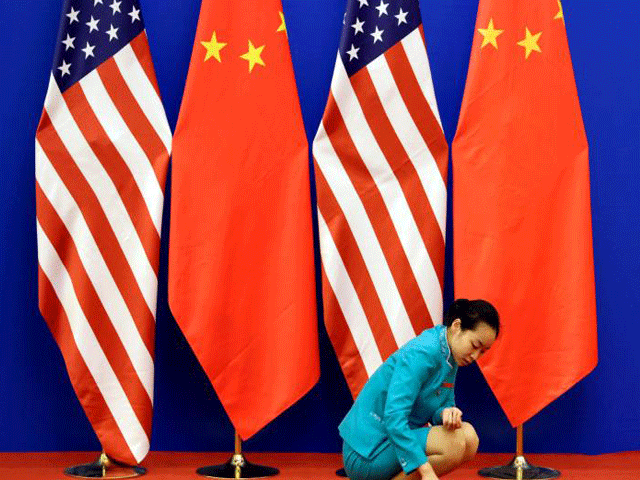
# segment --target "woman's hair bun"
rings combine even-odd
[[[461,298],[455,300],[450,306],[445,315],[443,323],[447,326],[450,326],[453,321],[457,318],[460,318],[465,315],[469,307],[470,301],[467,299]]]
[[[444,316],[443,324],[448,327],[457,319],[461,319],[461,328],[464,330],[474,329],[478,322],[486,322],[498,335],[500,328],[500,320],[497,310],[488,302],[484,300],[470,300],[462,298],[454,301],[450,306]]]
[[[469,307],[470,301],[470,300],[462,298],[455,300],[452,305],[452,309],[453,308],[455,312],[460,313],[466,312]]]

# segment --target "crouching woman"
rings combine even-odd
[[[340,434],[343,439],[343,459],[346,472],[351,480],[388,480],[392,479],[434,480],[474,457],[478,447],[478,437],[472,425],[462,421],[462,412],[454,405],[454,385],[458,366],[469,365],[490,348],[499,333],[500,321],[496,309],[487,301],[459,299],[454,302],[445,314],[444,323],[424,331],[393,354],[378,368],[365,385],[339,427]]]

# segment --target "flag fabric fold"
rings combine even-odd
[[[390,0],[377,6],[364,0],[350,0],[347,5],[341,39],[327,105],[313,144],[322,268],[322,284],[325,325],[354,398],[369,377],[389,355],[425,328],[442,322],[442,299],[446,213],[448,147],[441,127],[423,34],[418,0]]]
[[[171,133],[160,98],[138,0],[124,0],[111,6],[89,0],[64,2],[55,56],[42,115],[36,134],[36,192],[39,293],[40,310],[61,349],[72,385],[108,457],[127,464],[137,464],[148,454],[152,418],[154,367],[154,342],[159,249],[165,180],[171,143]]]
[[[173,144],[171,228],[169,246],[169,302],[172,313],[201,364],[241,439],[249,438],[305,394],[318,381],[319,369],[308,151],[289,50],[286,27],[280,0],[246,3],[227,0],[203,0],[186,85]]]
[[[459,297],[484,298],[492,302],[499,311],[504,325],[499,340],[480,362],[481,370],[513,426],[520,425],[588,374],[597,364],[596,310],[590,203],[588,149],[565,30],[563,9],[559,0],[527,1],[480,0],[467,81],[456,135],[453,144],[453,217],[455,294]]]

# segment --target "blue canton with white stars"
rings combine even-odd
[[[339,51],[348,75],[352,75],[382,54],[418,27],[421,23],[421,19],[418,0],[349,0],[345,15]]]
[[[63,92],[116,53],[144,30],[144,26],[138,0],[65,0],[53,65],[52,73],[61,91]]]

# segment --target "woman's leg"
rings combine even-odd
[[[430,431],[427,440],[426,451],[429,462],[437,475],[441,475],[450,472],[462,463],[466,449],[466,441],[460,429],[454,430],[449,430],[442,426],[433,426]]]
[[[465,453],[463,458],[463,462],[467,462],[474,458],[477,452],[479,444],[479,439],[475,430],[473,426],[467,422],[463,422],[462,427],[463,432],[465,439],[466,446]]]
[[[426,452],[428,456],[429,462],[438,476],[446,474],[459,466],[463,463],[472,459],[475,455],[477,451],[479,442],[478,437],[473,426],[467,422],[463,422],[461,428],[454,430],[450,430],[440,426],[431,427],[427,439]],[[409,475],[405,475],[402,471],[391,480],[420,480],[420,475],[418,471],[414,471]]]
[[[437,475],[442,475],[451,471],[456,468],[464,462],[470,460],[475,455],[478,445],[478,438],[472,426],[468,422],[464,422],[461,428],[454,430],[447,429],[442,426],[435,426],[431,428],[427,440],[426,451],[430,463]]]

